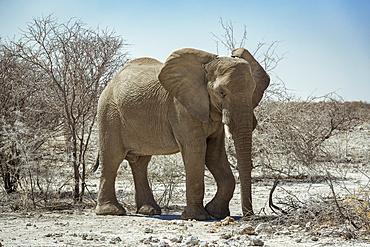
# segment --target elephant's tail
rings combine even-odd
[[[96,172],[99,166],[99,155],[98,153],[95,164],[91,167],[90,172],[92,173]]]

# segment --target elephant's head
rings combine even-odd
[[[252,132],[255,126],[255,120],[253,110],[260,101],[266,88],[269,84],[270,79],[266,72],[247,50],[243,48],[236,49],[232,53],[232,57],[217,57],[217,55],[198,50],[188,48],[173,52],[165,63],[159,75],[159,79],[164,88],[170,92],[192,115],[200,120],[205,122],[209,120],[210,107],[216,109],[222,116],[222,122],[228,126],[233,137],[236,149],[239,173],[241,184],[242,210],[244,215],[253,214],[251,200],[251,156]]]

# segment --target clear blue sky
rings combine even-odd
[[[13,37],[34,17],[46,16],[52,13],[62,22],[74,17],[81,19],[90,27],[108,27],[114,30],[133,46],[129,49],[133,57],[149,56],[164,61],[171,52],[180,48],[191,47],[216,53],[217,49],[211,32],[219,35],[223,34],[218,18],[233,21],[237,37],[241,35],[244,24],[247,28],[248,38],[245,47],[253,51],[259,41],[271,42],[277,40],[282,41],[276,52],[281,54],[287,52],[284,59],[274,71],[285,83],[287,87],[294,90],[296,94],[304,98],[311,94],[320,95],[335,91],[346,100],[360,100],[370,102],[370,0],[315,0],[305,1],[293,0],[257,1],[239,0],[235,1],[203,0],[161,1],[137,0],[123,1],[71,0],[0,0],[0,37]],[[230,55],[220,48],[220,55]]]

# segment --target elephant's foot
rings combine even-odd
[[[145,204],[138,208],[137,213],[143,214],[146,215],[160,215],[161,213],[161,209],[156,202],[154,205],[149,204]]]
[[[195,209],[189,209],[187,206],[185,210],[182,214],[181,217],[182,221],[183,220],[193,219],[201,221],[206,220],[210,220],[211,218],[209,214],[203,207]]]
[[[207,204],[205,208],[205,209],[209,214],[215,218],[220,219],[222,219],[230,215],[229,204],[230,203],[218,203],[213,200]]]
[[[126,215],[126,210],[117,202],[115,203],[106,203],[102,204],[98,203],[97,208],[96,206],[95,213],[98,215]]]

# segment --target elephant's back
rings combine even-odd
[[[168,114],[173,98],[163,87],[158,79],[158,75],[162,67],[162,63],[150,58],[141,58],[132,61],[116,76],[112,85],[111,97],[119,115],[121,126],[121,137],[124,142],[125,148],[135,155],[144,155],[164,153],[173,153],[178,151],[177,144],[173,137],[171,126],[168,121]]]
[[[153,58],[148,57],[144,57],[142,58],[138,58],[133,60],[128,63],[127,63],[125,67],[128,66],[161,66],[164,64],[159,61]]]
[[[161,85],[158,79],[158,75],[163,65],[162,63],[155,59],[147,57],[135,59],[126,64],[111,80],[103,92],[101,98],[107,98],[104,102],[109,104],[113,104],[122,109],[122,107],[128,107],[133,108],[137,105],[139,105],[143,102],[152,102],[156,100],[166,100],[168,93]]]
[[[115,84],[120,84],[121,87],[139,86],[143,86],[155,83],[158,79],[158,75],[163,65],[162,63],[155,59],[147,57],[135,59],[126,64],[114,77],[111,81]]]

